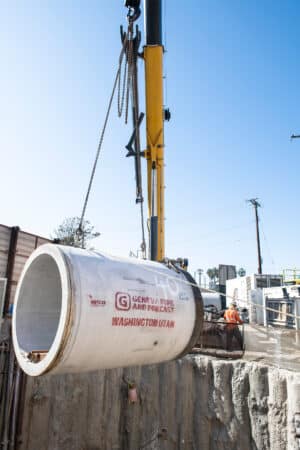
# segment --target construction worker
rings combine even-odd
[[[243,339],[241,333],[239,329],[238,324],[243,324],[243,322],[239,315],[238,310],[237,312],[236,306],[237,306],[235,302],[233,302],[229,305],[229,309],[226,310],[224,316],[225,322],[227,323],[226,327],[227,339],[227,351],[231,351],[231,343],[234,336],[239,344],[241,350],[242,348],[243,350]]]

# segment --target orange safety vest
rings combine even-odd
[[[224,317],[226,321],[227,322],[233,324],[241,323],[242,324],[243,322],[240,317],[238,311],[234,309],[229,309],[225,311]]]

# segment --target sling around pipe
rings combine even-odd
[[[202,323],[202,300],[195,293],[195,289],[188,284],[185,274],[169,268],[160,263],[135,259],[114,257],[86,250],[51,244],[46,244],[35,250],[25,265],[17,289],[13,317],[13,342],[16,356],[21,367],[28,375],[36,376],[48,373],[72,373],[119,367],[157,363],[173,359],[189,351],[197,340]]]

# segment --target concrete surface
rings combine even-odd
[[[25,400],[20,450],[126,450],[153,449],[170,450],[298,450],[294,421],[300,402],[300,374],[256,362],[220,360],[197,355],[191,355],[182,359],[163,364],[126,369],[118,369],[79,375],[49,376],[28,379]],[[123,379],[136,383],[138,402],[131,405],[128,400],[128,388]]]
[[[246,350],[243,359],[247,361],[256,361],[267,365],[300,373],[300,332],[295,330],[268,327],[268,328],[256,325],[245,325],[244,328],[245,346]]]

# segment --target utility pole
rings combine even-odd
[[[258,256],[258,274],[262,274],[262,263],[261,250],[260,243],[259,224],[258,211],[258,207],[261,207],[260,203],[258,202],[258,198],[253,198],[253,199],[246,200],[253,205],[255,211],[256,229],[257,248]]]

